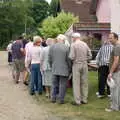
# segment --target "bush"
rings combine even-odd
[[[42,36],[47,37],[45,38],[51,37],[55,37],[59,34],[64,34],[67,30],[73,23],[78,22],[78,18],[76,17],[74,17],[74,15],[70,13],[60,12],[62,13],[59,13],[57,17],[55,17],[51,16],[44,20],[42,24],[42,28],[38,28],[38,30]]]

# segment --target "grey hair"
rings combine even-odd
[[[73,33],[72,36],[74,38],[80,38],[81,37],[80,33]]]
[[[46,41],[47,46],[48,45],[52,45],[53,43],[53,39],[52,38],[48,38]]]
[[[61,40],[65,42],[66,38],[67,39],[65,35],[61,34],[60,33],[57,37],[57,41]]]
[[[39,36],[34,36],[33,39],[33,43],[35,43],[39,41],[43,42],[42,41],[42,38]]]

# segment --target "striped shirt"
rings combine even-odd
[[[99,51],[98,52],[97,56],[96,57],[96,62],[98,66],[109,65],[110,60],[110,56],[113,49],[113,46],[110,44],[103,44]]]

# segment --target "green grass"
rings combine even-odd
[[[44,95],[40,96],[38,99],[39,105],[41,105],[45,107],[50,113],[58,117],[62,118],[62,120],[120,120],[120,113],[118,112],[113,112],[107,113],[109,112],[105,112],[105,108],[109,105],[109,99],[107,97],[103,99],[98,99],[95,94],[97,90],[97,82],[98,84],[97,76],[97,72],[89,72],[89,93],[88,104],[79,106],[80,107],[71,105],[71,101],[73,100],[72,89],[68,89],[67,92],[65,99],[66,103],[67,104],[60,105],[56,103],[57,104],[53,104],[47,99],[46,99]]]

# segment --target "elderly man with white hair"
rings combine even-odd
[[[92,56],[91,51],[87,44],[85,42],[81,41],[80,37],[81,37],[79,33],[73,33],[72,38],[73,42],[71,46],[70,53],[69,58],[70,56],[70,58],[73,62],[73,87],[74,99],[76,101],[71,104],[75,105],[85,104],[87,103],[88,91],[88,67],[87,62]]]
[[[38,94],[42,94],[42,76],[40,70],[40,61],[42,53],[42,49],[40,47],[41,41],[42,43],[42,38],[39,36],[34,36],[33,39],[33,48],[32,46],[30,52],[29,50],[29,55],[27,59],[28,64],[27,62],[26,66],[26,67],[30,67],[28,66],[27,65],[31,64],[31,71],[30,86],[30,94],[33,95],[34,95],[37,90]]]
[[[58,99],[58,100],[60,104],[64,104],[64,99],[66,91],[66,87],[67,81],[69,74],[70,64],[69,59],[68,55],[69,57],[69,47],[66,45],[65,44],[66,37],[64,35],[60,34],[61,35],[58,35],[57,39],[57,43],[52,46],[51,46],[49,54],[49,62],[52,68],[52,81],[51,100],[54,104],[55,103],[57,99]]]

